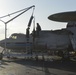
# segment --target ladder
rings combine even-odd
[[[76,40],[74,36],[72,35],[70,35],[70,39],[72,46],[74,50],[75,52],[76,50]]]

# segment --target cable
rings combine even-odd
[[[6,18],[4,17],[11,16],[12,15],[20,12],[28,9],[29,7],[28,7],[26,8],[25,8],[21,10],[11,13],[7,15],[5,15],[1,17],[0,18]],[[36,7],[34,5],[30,7],[34,7]]]

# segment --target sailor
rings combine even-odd
[[[27,28],[26,31],[26,37],[29,38],[29,28]]]
[[[37,32],[37,36],[39,36],[39,32],[41,31],[41,25],[40,27],[39,23],[37,23],[36,32]]]

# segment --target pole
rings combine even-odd
[[[5,52],[6,50],[6,42],[7,38],[6,40],[7,36],[7,24],[5,22]]]
[[[4,49],[6,52],[6,43],[7,31],[7,23],[2,20],[0,20],[2,22],[5,24],[5,45]]]

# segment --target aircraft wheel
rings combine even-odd
[[[61,57],[64,57],[64,55],[63,51],[58,51],[57,55]]]
[[[67,50],[64,54],[64,58],[67,60],[70,60],[70,56],[68,51]]]
[[[3,58],[3,53],[0,53],[0,60],[4,59]]]
[[[35,58],[36,60],[37,62],[38,60],[38,56],[37,54]]]
[[[8,60],[10,57],[11,56],[7,56]]]

